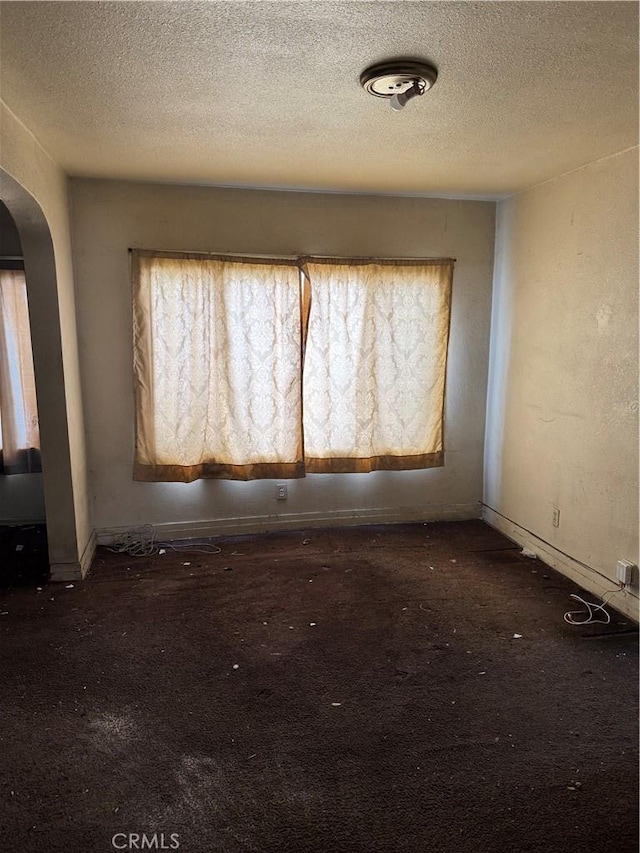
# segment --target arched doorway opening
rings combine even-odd
[[[38,584],[47,579],[49,571],[38,418],[24,261],[19,234],[8,208],[0,201],[0,585]]]
[[[61,318],[54,244],[49,224],[39,204],[23,186],[4,170],[0,169],[0,199],[7,208],[15,225],[23,257],[28,299],[34,369],[40,432],[43,499],[47,532],[49,562],[52,580],[66,580],[79,579],[83,573],[82,555],[79,546],[74,496],[69,423],[76,413],[68,411],[62,340]]]

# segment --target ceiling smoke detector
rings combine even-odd
[[[391,108],[397,111],[402,109],[408,101],[417,96],[422,95],[433,86],[437,78],[437,69],[428,63],[419,60],[399,59],[373,65],[363,71],[360,76],[360,85],[370,94],[377,97],[389,99]]]

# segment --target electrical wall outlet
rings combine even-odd
[[[616,575],[618,583],[624,586],[630,586],[633,579],[633,573],[637,566],[629,561],[625,560],[618,560],[616,568]]]
[[[558,528],[560,524],[560,509],[554,506],[552,509],[552,524],[554,528]]]
[[[288,488],[286,484],[278,484],[276,487],[276,500],[281,501],[286,501],[288,497]]]

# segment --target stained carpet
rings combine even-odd
[[[0,591],[0,834],[4,851],[86,853],[137,849],[178,849],[184,853],[460,853],[559,853],[638,853],[637,636],[634,625],[616,613],[610,626],[571,627],[561,619],[575,586],[540,562],[526,559],[510,541],[478,521],[299,531],[217,539],[220,555],[168,553],[150,558],[133,558],[99,549],[90,578],[73,586],[15,587]]]

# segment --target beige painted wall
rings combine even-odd
[[[560,565],[597,592],[607,588],[606,578],[614,579],[617,559],[638,559],[638,151],[632,150],[601,160],[500,202],[498,212],[485,467],[485,504],[545,544],[546,552],[557,555]],[[552,526],[553,506],[560,509],[560,526]]]
[[[89,510],[84,428],[77,344],[67,178],[29,131],[4,104],[0,104],[0,195],[12,214],[18,228],[24,254],[30,312],[42,447],[46,512],[50,555],[53,577],[61,578],[78,576],[81,560],[89,555],[92,532]]]
[[[242,190],[72,179],[71,192],[80,343],[95,526],[100,530],[146,523],[167,524],[166,534],[196,530],[259,529],[277,524],[294,525],[362,519],[477,517],[480,510],[495,204],[482,202]],[[132,481],[133,450],[132,329],[128,247],[256,254],[323,254],[339,256],[447,256],[456,257],[446,409],[446,467],[415,472],[380,472],[358,475],[309,475],[306,479],[289,482],[289,501],[276,503],[274,481],[237,482],[208,480],[189,484],[147,484]]]
[[[6,206],[0,200],[0,255],[5,256],[22,256],[22,249],[16,226],[10,213]]]

